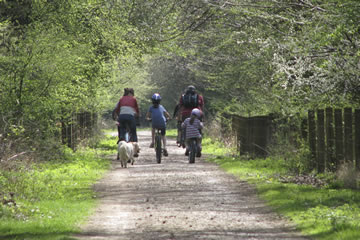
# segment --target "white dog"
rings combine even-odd
[[[137,142],[132,142],[120,141],[118,145],[118,149],[117,160],[120,160],[121,162],[121,167],[123,167],[127,168],[127,163],[130,162],[132,166],[133,165],[135,160],[133,156],[137,157],[140,150],[139,146]]]

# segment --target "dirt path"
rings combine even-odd
[[[82,227],[83,233],[75,237],[79,239],[97,239],[146,240],[155,239],[159,240],[202,239],[210,240],[255,239],[289,239],[293,240],[306,239],[302,237],[287,223],[276,215],[257,198],[255,190],[246,183],[238,180],[219,169],[216,165],[197,159],[196,164],[188,164],[183,149],[178,148],[173,140],[168,141],[169,156],[163,159],[162,165],[156,163],[154,149],[149,149],[150,137],[150,132],[139,132],[139,138],[141,150],[140,157],[136,159],[135,165],[123,170],[117,161],[113,160],[113,169],[103,180],[96,184],[95,188],[101,201],[99,206],[86,225]]]

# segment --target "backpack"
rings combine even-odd
[[[194,108],[198,107],[198,95],[196,94],[186,94],[182,96],[183,104],[186,108]]]

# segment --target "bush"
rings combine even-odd
[[[356,170],[354,164],[350,162],[345,162],[340,166],[338,171],[336,173],[337,179],[337,183],[340,185],[342,185],[342,187],[352,189],[358,189],[358,186],[359,174]]]

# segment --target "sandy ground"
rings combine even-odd
[[[219,169],[216,165],[205,161],[201,158],[197,158],[195,164],[189,164],[184,154],[184,150],[177,147],[174,140],[168,140],[169,157],[164,157],[161,164],[156,163],[154,149],[148,148],[150,141],[150,132],[138,132],[141,151],[134,165],[126,169],[121,167],[119,162],[113,157],[113,169],[98,183],[94,186],[100,200],[100,204],[88,221],[82,228],[83,232],[74,238],[81,239],[98,239],[145,240],[155,239],[160,240],[201,239],[214,240],[253,239],[289,239],[294,240],[307,239],[294,230],[290,224],[273,212],[257,197],[255,189],[245,182],[241,181]]]

